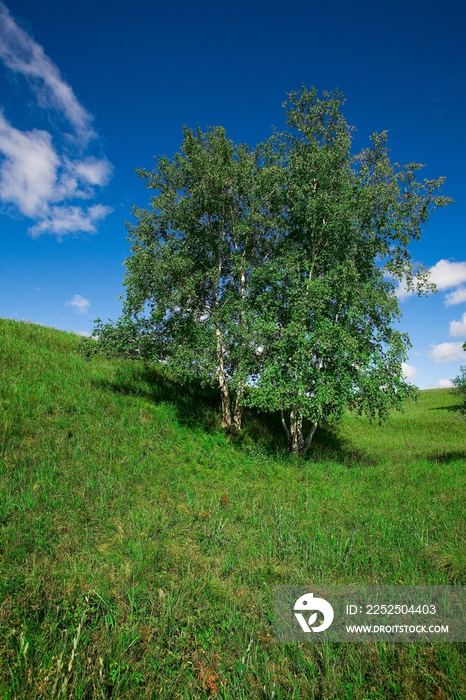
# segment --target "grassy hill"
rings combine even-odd
[[[351,414],[338,430],[321,429],[307,459],[295,459],[284,453],[279,423],[249,414],[242,438],[229,443],[219,429],[216,396],[176,385],[160,373],[127,361],[86,360],[77,353],[79,337],[44,327],[1,320],[0,333],[0,699],[105,698],[353,699],[378,698],[466,699],[466,668],[463,644],[280,644],[273,638],[273,590],[275,585],[325,584],[466,584],[466,425],[456,410],[458,400],[447,390],[431,390],[381,427]]]

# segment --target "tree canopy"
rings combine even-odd
[[[392,327],[400,315],[395,290],[397,280],[422,293],[432,289],[426,270],[413,267],[408,245],[419,238],[432,210],[452,201],[438,193],[445,179],[417,180],[420,165],[390,163],[386,132],[372,135],[369,147],[352,156],[352,131],[342,114],[343,95],[338,92],[320,94],[304,87],[285,102],[286,131],[276,133],[254,149],[231,142],[221,127],[194,131],[184,127],[182,149],[171,158],[158,158],[153,172],[137,171],[152,192],[149,209],[133,209],[137,224],[128,226],[132,255],[126,260],[126,297],[123,316],[115,325],[98,323],[95,330],[101,348],[169,364],[180,378],[197,377],[220,388],[223,428],[239,432],[245,405],[280,413],[292,453],[305,454],[318,424],[340,421],[348,406],[384,421],[391,408],[400,408],[404,399],[416,390],[402,378],[402,364],[409,348],[409,338]]]

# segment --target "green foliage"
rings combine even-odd
[[[416,182],[416,171],[421,167],[413,163],[402,168],[389,162],[386,133],[372,135],[371,147],[351,157],[351,131],[341,112],[343,97],[340,93],[325,93],[320,99],[316,90],[303,89],[298,93],[291,93],[285,111],[289,132],[276,136],[281,148],[275,150],[285,177],[280,196],[281,235],[278,248],[262,271],[262,288],[256,286],[254,303],[262,353],[254,387],[248,394],[248,403],[267,411],[281,410],[283,423],[293,452],[302,454],[308,449],[317,424],[340,422],[347,407],[354,407],[371,418],[386,420],[391,408],[400,409],[405,399],[416,394],[415,388],[403,380],[402,363],[410,346],[408,337],[392,328],[400,314],[394,290],[394,281],[405,279],[409,288],[416,278],[419,293],[429,288],[424,270],[414,270],[407,246],[418,238],[431,210],[451,201],[436,194],[444,180]],[[302,429],[305,418],[312,426],[306,439]],[[285,413],[290,415],[290,426],[285,423]]]
[[[433,289],[425,270],[413,267],[408,245],[419,238],[432,210],[452,201],[438,194],[444,179],[417,181],[418,164],[399,165],[389,162],[386,132],[372,135],[370,147],[354,157],[351,152],[351,130],[342,113],[343,96],[338,92],[322,94],[304,88],[291,94],[285,106],[287,132],[276,134],[255,149],[231,143],[220,126],[205,133],[184,128],[181,151],[170,158],[160,157],[153,172],[138,171],[153,194],[150,209],[134,209],[137,225],[129,227],[132,254],[126,262],[126,298],[123,317],[115,325],[98,323],[94,332],[100,341],[91,351],[101,348],[107,353],[168,363],[177,376],[184,379],[196,378],[221,390],[223,428],[230,432],[240,431],[244,406],[252,406],[268,412],[280,412],[292,453],[305,454],[319,424],[340,422],[348,406],[382,422],[417,390],[402,378],[402,364],[410,347],[409,338],[392,327],[400,314],[394,289],[397,279],[423,293]],[[312,424],[306,437],[304,430],[305,420]]]
[[[217,383],[222,392],[223,421],[226,428],[240,424],[242,407],[241,396],[255,356],[251,338],[248,288],[250,277],[266,256],[269,243],[265,232],[270,228],[263,205],[274,193],[268,186],[266,168],[259,167],[258,156],[246,146],[236,146],[228,140],[222,128],[211,129],[206,133],[185,128],[182,149],[171,159],[159,158],[153,172],[138,171],[150,190],[157,192],[151,198],[151,210],[133,210],[138,224],[129,227],[132,256],[126,261],[127,271],[125,282],[127,293],[123,318],[115,325],[99,323],[93,333],[99,337],[99,347],[108,353],[166,362],[179,378],[186,379],[197,378],[207,384]],[[233,416],[230,394],[232,390],[238,396]]]

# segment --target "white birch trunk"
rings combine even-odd
[[[221,396],[222,414],[222,427],[226,430],[231,430],[232,424],[230,393],[229,390],[225,375],[223,358],[224,354],[221,331],[218,324],[216,328],[217,348],[217,374]]]
[[[306,454],[312,442],[316,430],[318,426],[318,422],[312,422],[310,430],[306,438],[304,438],[303,431],[303,420],[302,415],[298,409],[292,408],[290,411],[290,426],[288,429],[283,408],[281,411],[281,421],[288,438],[289,448],[292,454],[302,456]]]

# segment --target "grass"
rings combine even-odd
[[[371,698],[465,700],[466,668],[463,644],[279,644],[273,637],[273,591],[275,585],[326,584],[466,584],[465,494],[466,426],[456,410],[458,401],[448,390],[429,390],[381,427],[351,414],[338,429],[321,429],[308,459],[300,460],[286,455],[276,419],[248,414],[243,437],[229,443],[219,429],[216,397],[206,391],[179,386],[157,371],[126,361],[86,360],[77,353],[78,337],[44,327],[2,320],[0,326],[0,699],[184,698],[357,700]]]

